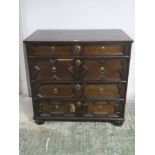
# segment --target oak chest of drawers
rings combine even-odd
[[[26,49],[27,60],[32,98],[33,103],[34,119],[37,124],[42,124],[46,121],[54,120],[75,121],[109,121],[116,125],[122,125],[124,121],[124,117],[129,68],[131,48],[133,40],[121,30],[38,30],[26,39],[24,41]]]

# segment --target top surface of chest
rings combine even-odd
[[[73,43],[80,42],[133,42],[133,40],[125,33],[121,30],[117,29],[109,29],[103,30],[99,29],[97,30],[38,30],[34,32],[34,33],[24,40],[24,43],[28,43],[43,42],[56,42],[60,43],[65,42],[69,42]]]

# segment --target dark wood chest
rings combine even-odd
[[[41,124],[45,121],[55,120],[74,121],[109,121],[116,125],[123,125],[125,108],[128,77],[130,59],[131,47],[133,40],[129,37],[121,30],[38,30],[25,40],[24,41],[26,49],[27,58],[30,81],[30,85],[33,103],[34,119],[37,124]]]

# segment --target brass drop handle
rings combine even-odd
[[[53,94],[58,94],[58,89],[56,88],[53,89]]]
[[[76,104],[76,106],[80,107],[82,104],[80,101],[78,101],[74,104]]]
[[[79,53],[81,49],[81,46],[79,45],[75,45],[74,50],[75,53]]]
[[[105,51],[105,47],[103,45],[101,48],[101,52],[104,53]]]
[[[77,84],[75,88],[78,90],[82,89],[81,88],[81,85]]]
[[[52,72],[55,73],[56,71],[56,67],[54,65],[52,68]]]
[[[53,46],[50,47],[50,48],[52,52],[56,52],[56,48]]]
[[[101,67],[100,70],[101,73],[104,73],[105,68],[103,67]]]
[[[75,106],[72,102],[70,105],[70,111],[71,113],[76,111]]]
[[[81,63],[81,62],[79,59],[75,61],[75,62],[78,67]]]

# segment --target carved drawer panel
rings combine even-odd
[[[124,87],[123,85],[119,86],[121,85],[113,84],[89,84],[85,86],[85,88],[84,93],[86,98],[99,98],[114,99],[120,98],[122,96],[122,92],[120,92],[120,90],[123,91]]]
[[[119,117],[121,114],[122,107],[122,103],[119,101],[89,101],[87,102],[87,106],[86,110],[87,109],[84,115],[86,117],[94,117],[92,116],[99,117],[97,116],[101,117],[99,116],[112,117]]]
[[[80,117],[78,116],[89,117],[101,117],[99,116],[106,117],[120,117],[122,114],[123,102],[121,101],[39,101],[37,104],[38,110],[38,114],[41,116],[75,116]]]
[[[72,46],[70,45],[32,45],[31,48],[31,54],[34,55],[56,55],[54,56],[58,55],[56,56],[62,55],[60,56],[64,55],[66,56],[67,55],[71,55],[72,53]]]
[[[36,59],[32,59],[30,62],[31,65],[32,77],[35,80],[46,80],[59,81],[63,80],[66,81],[74,80],[72,79],[73,73],[73,69],[72,62],[73,64],[73,59]]]
[[[65,98],[63,97],[68,98],[73,97],[72,88],[73,87],[69,84],[56,84],[42,83],[44,84],[40,84],[37,89],[36,92],[38,97],[42,98],[46,97],[45,98],[47,97],[58,98]]]
[[[123,55],[123,46],[119,45],[86,45],[88,46],[84,46],[83,49],[83,55],[90,56],[88,55],[96,56],[100,56],[98,55],[102,56],[103,54],[103,56],[108,55],[112,55],[110,56],[115,55],[121,55],[119,56]]]
[[[71,114],[69,115],[74,115],[75,111],[75,107],[72,107],[72,103],[70,102],[52,101],[41,101],[38,105],[38,110],[40,115],[43,116],[58,116],[62,115],[63,116],[69,114],[67,115]]]
[[[83,109],[82,111],[83,103],[80,101],[55,101],[51,100],[49,101],[41,101],[37,102],[38,112],[39,110],[39,115],[44,116],[49,116],[47,115],[52,116],[50,115],[56,116],[60,115],[65,116],[78,116],[82,115]]]
[[[34,96],[36,96],[40,98],[74,98],[72,97],[79,99],[77,98],[82,98],[83,96],[83,92],[84,88],[82,84],[68,84],[70,83],[64,84],[57,84],[47,83],[43,83],[37,84],[33,83],[34,88],[33,89],[34,91],[33,92]]]
[[[127,67],[127,62],[126,60],[118,59],[106,59],[108,60],[103,59],[95,60],[91,60],[87,59],[83,65],[83,69],[84,68],[82,72],[82,79],[87,81],[91,80],[104,81],[114,82],[118,82],[124,79],[125,79],[126,75],[124,68],[126,65]]]

